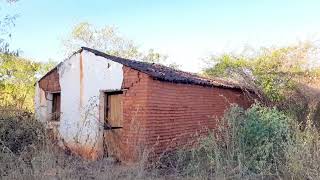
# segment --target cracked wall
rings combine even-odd
[[[136,161],[145,147],[152,149],[155,154],[160,154],[170,146],[178,147],[194,139],[191,135],[198,133],[206,133],[203,128],[216,129],[217,118],[221,117],[231,103],[236,103],[247,108],[251,103],[241,91],[237,90],[214,87],[205,87],[188,84],[179,84],[155,80],[148,75],[123,65],[84,50],[69,58],[37,83],[35,100],[37,117],[44,122],[48,122],[50,107],[50,92],[61,90],[61,113],[60,123],[57,128],[60,135],[61,143],[70,150],[90,159],[95,159],[103,155],[103,119],[103,92],[106,91],[123,89],[123,128],[109,131],[113,133],[114,141],[120,147],[116,158],[123,162]]]
[[[75,54],[58,66],[57,70],[59,86],[61,93],[61,114],[58,129],[60,139],[62,144],[72,151],[94,160],[103,154],[103,118],[99,118],[99,96],[101,90],[112,90],[121,89],[123,78],[122,64],[117,63],[84,50],[80,53]],[[36,113],[37,117],[40,121],[50,123],[48,120],[50,115],[48,101],[44,102],[42,100],[43,98],[47,98],[51,91],[56,91],[58,86],[54,86],[53,75],[55,73],[50,73],[36,84],[36,97],[35,95]]]

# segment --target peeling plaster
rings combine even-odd
[[[48,117],[47,108],[47,106],[45,94],[44,90],[43,90],[40,88],[38,83],[36,83],[35,88],[35,100],[34,98],[35,104],[35,118],[40,121],[42,122],[46,122]]]
[[[59,134],[64,144],[74,151],[79,153],[87,157],[96,158],[103,154],[103,118],[99,118],[99,104],[99,98],[103,90],[117,90],[121,89],[123,78],[123,65],[94,54],[88,51],[84,50],[80,53],[75,54],[58,66],[59,81],[61,89],[61,108],[60,125],[58,126]],[[51,105],[48,101],[44,102],[41,100],[45,94],[37,83],[36,88],[35,105],[36,103],[36,113],[40,120],[43,121],[48,119],[49,110]]]

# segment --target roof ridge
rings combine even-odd
[[[166,66],[162,64],[146,62],[125,58],[107,54],[98,50],[83,46],[77,51],[72,54],[68,59],[75,54],[80,53],[84,50],[88,51],[96,55],[96,56],[100,56],[110,60],[121,64],[146,74],[157,80],[175,83],[188,84],[192,84],[204,86],[214,87],[231,88],[240,89],[244,88],[240,86],[240,84],[226,80],[218,78],[214,79],[214,78],[205,77],[198,74],[175,69],[171,67]],[[39,81],[49,74],[55,69],[59,66],[66,61],[62,61],[56,66],[42,77]]]
[[[226,80],[210,78],[202,76],[198,74],[175,69],[161,64],[155,63],[144,62],[131,59],[124,58],[111,55],[102,52],[91,48],[85,47],[81,47],[82,49],[93,53],[98,56],[101,56],[118,63],[122,64],[139,71],[147,74],[158,80],[173,82],[177,83],[190,84],[195,84],[205,86],[216,86],[228,88],[241,88],[239,84],[233,82],[229,82]]]

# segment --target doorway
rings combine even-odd
[[[120,150],[120,134],[122,130],[123,124],[123,91],[113,91],[109,92],[105,92],[104,95],[104,134],[105,154],[110,157],[118,157]]]

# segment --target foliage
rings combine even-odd
[[[287,161],[285,165],[285,171],[290,173],[287,173],[287,177],[284,179],[319,179],[320,175],[319,171],[320,167],[320,150],[319,152],[320,146],[319,131],[315,128],[311,126],[310,121],[307,127],[304,131],[300,131],[297,127],[295,130],[295,143],[287,148],[286,157]]]
[[[11,38],[11,34],[10,32],[11,28],[15,25],[14,23],[17,17],[17,15],[11,15],[5,14],[7,15],[1,14],[0,13],[1,18],[0,23],[0,53],[12,54],[16,55],[20,54],[18,50],[14,51],[10,50],[9,47],[9,43],[7,42],[8,38]],[[15,3],[18,1],[16,0],[6,0],[6,3]]]
[[[144,159],[129,166],[120,166],[106,158],[96,161],[87,161],[76,156],[66,154],[49,143],[43,143],[44,137],[44,129],[38,122],[34,121],[32,114],[26,113],[0,114],[0,139],[2,143],[0,153],[0,176],[9,179],[19,179],[28,177],[32,179],[54,178],[63,179],[77,179],[81,178],[90,179],[140,179],[266,179],[316,179],[320,178],[319,169],[320,156],[319,151],[320,144],[318,132],[310,126],[303,132],[283,113],[274,108],[265,107],[259,104],[255,104],[250,108],[245,110],[237,106],[232,106],[218,122],[218,128],[207,136],[200,137],[196,144],[188,144],[184,147],[180,147],[177,151],[168,151],[161,155],[159,159],[149,162]],[[153,153],[148,150],[143,151]]]
[[[231,108],[229,112],[225,116],[233,132],[232,136],[235,138],[233,146],[239,148],[240,159],[245,167],[256,173],[260,173],[266,171],[272,172],[279,168],[281,164],[285,161],[284,156],[287,148],[292,142],[292,137],[293,133],[290,127],[291,120],[283,113],[274,108],[270,108],[264,107],[258,104],[256,104],[247,110],[243,110],[242,108],[236,107]]]
[[[22,108],[33,112],[33,99],[35,90],[34,85],[37,79],[41,75],[42,75],[51,68],[52,68],[54,64],[53,62],[45,63],[35,62],[12,55],[6,54],[0,54],[0,107],[9,107]]]
[[[127,39],[123,37],[119,34],[118,29],[112,26],[105,26],[101,28],[94,27],[94,26],[86,22],[82,22],[74,26],[73,30],[63,42],[64,48],[66,50],[66,54],[70,54],[79,49],[79,47],[84,46],[100,50],[109,54],[125,58],[139,60],[151,63],[159,63],[166,64],[167,56],[161,54],[157,52],[153,49],[150,49],[146,52],[142,52],[136,44],[131,40]],[[179,67],[175,65],[174,67]]]
[[[256,103],[252,107],[246,110],[234,105],[228,110],[218,124],[218,128],[209,134],[209,136],[200,138],[198,144],[191,149],[189,145],[175,152],[163,155],[157,165],[157,167],[167,172],[170,170],[178,176],[199,178],[202,179],[212,178],[217,179],[248,179],[280,177],[286,174],[291,174],[291,169],[283,168],[288,166],[289,158],[292,158],[288,150],[296,145],[296,139],[299,135],[300,131],[295,124],[293,124],[291,119],[275,108],[266,107]]]
[[[53,145],[51,141],[46,137],[45,129],[42,123],[35,120],[32,113],[22,111],[14,109],[0,109],[0,175],[1,179],[57,179],[113,179],[143,179],[147,172],[139,166],[125,167],[121,167],[115,164],[107,158],[97,161],[88,161],[77,156],[71,155],[66,153],[55,144]]]
[[[70,35],[64,42],[65,49],[68,51],[67,54],[70,54],[78,49],[79,47],[84,46],[104,51],[110,54],[120,56],[126,58],[135,58],[139,57],[139,53],[135,44],[131,41],[121,37],[120,36],[115,27],[110,26],[106,26],[100,29],[97,28],[86,22],[75,25]]]
[[[31,113],[18,110],[10,109],[0,109],[0,149],[5,151],[9,151],[15,154],[19,154],[24,150],[32,145],[33,146],[40,144],[44,141],[44,132],[42,124],[34,119],[33,115]]]
[[[304,81],[313,77],[316,75],[315,70],[310,67],[313,65],[310,59],[314,58],[315,53],[319,53],[319,48],[314,44],[306,42],[293,46],[281,48],[276,48],[262,49],[252,55],[231,55],[226,54],[219,57],[211,57],[211,61],[215,62],[214,66],[210,66],[203,71],[208,76],[218,76],[235,78],[256,90],[258,93],[262,92],[261,96],[265,96],[265,100],[270,100],[274,102],[279,102],[285,99],[286,94],[293,90],[298,82]]]

